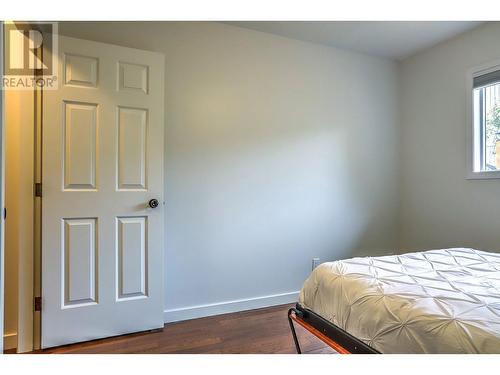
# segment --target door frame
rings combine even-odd
[[[10,245],[6,242],[4,247],[4,257],[10,250],[13,264],[9,266],[15,268],[10,275],[4,274],[4,287],[15,286],[16,300],[16,328],[11,332],[14,336],[9,337],[11,347],[16,347],[18,352],[27,352],[33,349],[32,331],[33,327],[33,284],[34,268],[33,264],[34,212],[33,180],[34,176],[34,130],[35,126],[34,107],[35,93],[31,90],[17,90],[6,92],[4,97],[5,103],[4,114],[5,118],[4,137],[4,200],[3,207],[7,207],[7,216],[4,229],[4,241],[12,241]],[[21,144],[25,146],[22,152],[19,148]],[[13,180],[7,181],[8,177]],[[23,108],[22,112],[18,108]]]
[[[0,346],[0,354],[3,354],[4,316],[4,215],[1,213],[0,226],[0,331],[1,335]],[[5,161],[4,152],[4,90],[0,90],[0,210],[4,211],[4,159]],[[3,57],[4,53],[3,42],[3,21],[0,21],[0,57],[0,70],[1,76],[2,78],[4,73],[3,64]]]
[[[24,239],[23,246],[19,247],[17,261],[18,281],[17,292],[18,298],[17,309],[16,348],[18,353],[29,352],[37,348],[36,323],[34,310],[34,295],[37,285],[35,278],[38,274],[35,253],[38,248],[35,240],[39,231],[36,226],[41,223],[37,215],[41,214],[35,210],[35,202],[40,202],[40,198],[35,198],[34,191],[34,183],[40,171],[37,167],[39,163],[36,153],[38,141],[37,133],[40,126],[41,96],[41,89],[17,91],[15,100],[21,101],[23,106],[23,115],[16,118],[16,125],[23,126],[23,142],[27,143],[28,157],[24,159],[23,168],[19,168],[20,181],[23,185],[24,195],[18,198],[29,200],[22,205],[30,211],[19,222],[25,229],[22,234]],[[2,135],[1,156],[2,160],[1,205],[2,211],[6,204],[5,197],[5,172],[7,160],[5,150],[5,140],[6,132],[5,121],[7,109],[4,105],[5,101],[4,90],[2,90]],[[4,216],[2,212],[1,219],[1,265],[3,269],[5,255],[4,242],[5,233]],[[0,303],[4,303],[5,272],[2,268],[1,299]],[[1,304],[0,325],[3,339],[4,331],[3,322],[4,306]],[[29,188],[24,184],[29,183]],[[3,22],[1,29],[3,34]]]
[[[27,215],[20,224],[29,229],[23,232],[23,236],[29,245],[19,249],[17,264],[18,274],[17,278],[18,286],[17,290],[18,298],[16,340],[17,353],[29,352],[40,348],[41,331],[40,326],[40,313],[34,311],[34,296],[40,296],[41,284],[41,266],[40,262],[41,248],[41,197],[35,197],[34,190],[34,182],[41,182],[41,155],[42,97],[43,93],[41,88],[37,87],[33,90],[28,90],[18,93],[21,97],[26,116],[18,122],[31,125],[25,129],[24,142],[29,143],[27,149],[30,150],[31,160],[19,172],[22,182],[30,181],[32,193],[30,202],[26,202],[32,215]],[[0,90],[1,97],[0,102],[1,120],[0,147],[1,168],[0,179],[0,208],[1,212],[0,239],[0,353],[3,353],[4,344],[4,306],[5,272],[4,268],[5,250],[5,221],[3,210],[6,204],[5,197],[5,175],[6,165],[5,140],[6,132],[5,121],[6,117],[5,96],[5,90]],[[4,22],[0,20],[0,51],[4,52],[3,47],[3,28]],[[3,57],[0,61],[0,70],[3,76]],[[39,58],[43,60],[43,55],[39,52]],[[25,194],[26,200],[29,197]]]
[[[17,144],[10,152],[6,149],[10,146],[6,144],[5,161],[5,171],[10,168],[11,172],[6,177],[15,177],[16,181],[12,186],[5,181],[5,188],[18,191],[15,196],[7,196],[10,192],[6,191],[5,202],[7,209],[7,216],[5,236],[7,240],[11,239],[16,248],[17,286],[17,322],[16,335],[17,343],[16,347],[18,353],[33,351],[33,321],[34,313],[33,309],[34,275],[34,246],[35,200],[33,187],[35,158],[34,152],[35,146],[35,90],[17,90],[6,94],[6,118],[9,122],[5,130],[6,137],[13,135],[13,139],[6,139],[6,143],[12,141]],[[24,147],[22,152],[18,151],[21,141]],[[13,168],[17,169],[15,174],[11,175]],[[23,108],[22,112],[18,110],[19,106]],[[13,128],[18,129],[12,132]],[[10,224],[9,219],[13,220]]]

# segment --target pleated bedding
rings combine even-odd
[[[383,353],[500,353],[500,254],[465,248],[452,248],[426,251],[393,256],[355,258],[320,264],[305,282],[300,294],[300,303]]]

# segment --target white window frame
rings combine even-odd
[[[483,65],[472,68],[467,71],[466,82],[466,120],[467,134],[466,138],[467,146],[467,172],[466,179],[500,179],[500,170],[492,171],[474,171],[475,156],[480,147],[478,144],[476,134],[477,130],[475,126],[474,111],[473,82],[474,78],[500,69],[500,59]]]

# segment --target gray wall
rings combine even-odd
[[[401,114],[401,142],[402,180],[401,233],[400,243],[403,250],[416,250],[457,246],[467,246],[487,250],[500,251],[499,209],[500,205],[500,180],[466,180],[466,73],[469,68],[500,59],[500,50],[498,42],[500,37],[500,23],[487,24],[415,56],[403,62],[400,67]]]
[[[161,52],[166,55],[165,103],[166,117],[166,180],[166,309],[172,309],[266,296],[297,291],[310,271],[312,257],[319,257],[325,261],[360,254],[382,254],[395,251],[397,239],[398,171],[397,142],[397,66],[389,61],[217,23],[66,23],[60,25],[60,32],[70,36]],[[262,301],[267,305],[279,300],[271,298]]]

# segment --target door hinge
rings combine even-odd
[[[41,311],[42,305],[42,298],[40,297],[35,297],[34,300],[34,311]]]
[[[35,197],[42,197],[42,183],[35,183]]]

